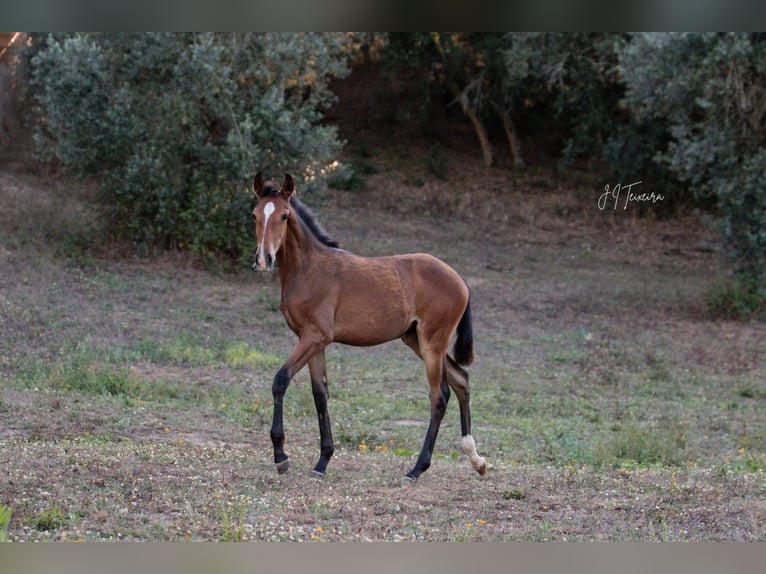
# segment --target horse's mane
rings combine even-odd
[[[329,236],[317,219],[315,215],[309,207],[304,204],[293,195],[290,198],[290,203],[296,214],[298,215],[301,222],[319,242],[326,246],[334,248],[340,248],[340,243]]]

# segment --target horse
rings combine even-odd
[[[414,482],[429,467],[441,421],[446,411],[451,389],[456,393],[460,408],[461,447],[478,473],[484,477],[487,469],[486,459],[478,455],[471,431],[470,393],[466,366],[473,361],[473,334],[469,288],[456,271],[432,255],[420,253],[380,257],[363,257],[344,250],[323,229],[310,209],[295,196],[295,180],[287,173],[281,186],[274,180],[265,181],[261,171],[253,178],[252,189],[257,201],[253,213],[257,245],[254,267],[267,273],[277,267],[281,289],[280,309],[288,326],[298,337],[297,345],[273,379],[273,418],[270,432],[276,468],[280,475],[289,470],[289,459],[284,449],[283,400],[291,379],[308,364],[320,435],[320,457],[312,473],[323,477],[334,450],[328,406],[325,348],[333,342],[355,346],[373,346],[399,338],[424,362],[430,391],[430,420],[424,443],[414,466],[405,478]],[[447,351],[454,332],[456,338],[451,357]]]

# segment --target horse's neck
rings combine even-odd
[[[288,223],[288,231],[282,246],[277,255],[281,283],[283,288],[288,281],[305,273],[306,269],[310,267],[313,258],[322,251],[322,245],[308,233],[296,218]]]

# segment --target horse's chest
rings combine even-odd
[[[316,314],[318,305],[301,293],[294,293],[287,295],[283,293],[280,304],[280,309],[284,317],[289,328],[297,334],[299,334],[304,326],[311,321]]]
[[[286,302],[283,296],[280,303],[280,309],[285,319],[287,324],[290,329],[297,333],[298,332],[299,322],[296,318],[291,311],[290,305]]]

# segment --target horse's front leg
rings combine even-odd
[[[285,436],[283,422],[283,399],[292,377],[286,364],[277,372],[272,386],[273,402],[273,419],[270,433],[270,437],[273,444],[274,454],[274,460],[279,474],[285,473],[289,468],[289,461],[287,456],[284,451],[284,444]]]
[[[325,352],[322,350],[311,358],[308,363],[312,387],[312,391],[317,412],[320,435],[320,457],[313,471],[314,475],[324,476],[328,463],[334,452],[334,448],[328,406],[329,395],[326,374]]]
[[[327,343],[327,338],[315,330],[306,330],[301,336],[295,348],[285,363],[276,374],[273,383],[272,390],[274,405],[272,426],[270,433],[274,451],[274,461],[280,474],[287,472],[289,468],[289,458],[284,450],[285,435],[283,421],[283,402],[286,391],[292,379],[306,364],[310,358],[318,353],[322,353]]]

